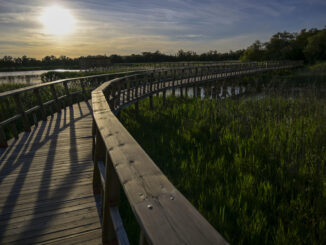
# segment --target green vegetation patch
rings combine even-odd
[[[326,201],[326,170],[325,166],[326,156],[326,100],[319,100],[312,98],[287,99],[282,97],[267,97],[260,99],[244,98],[236,100],[232,99],[218,100],[200,100],[169,97],[166,107],[162,105],[161,99],[155,99],[155,111],[150,111],[147,99],[140,103],[140,110],[137,115],[132,107],[121,112],[121,120],[124,125],[172,182],[231,244],[326,244],[326,215],[325,207]],[[131,230],[132,226],[128,222],[127,229]]]

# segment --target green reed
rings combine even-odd
[[[121,121],[172,182],[192,203],[217,230],[232,244],[322,244],[326,242],[326,214],[325,210],[326,198],[326,164],[326,100],[306,97],[292,99],[281,97],[248,98],[216,100],[201,100],[177,98],[170,96],[165,107],[159,97],[155,99],[156,109],[151,111],[146,100],[140,103],[140,111],[137,115],[132,107],[121,113]],[[132,226],[128,223],[127,228],[131,230]]]

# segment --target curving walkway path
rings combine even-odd
[[[47,121],[42,121],[32,128],[31,133],[23,133],[19,135],[19,139],[9,141],[8,148],[0,150],[0,244],[101,244],[101,227],[98,206],[94,196],[92,184],[93,166],[91,153],[92,137],[92,121],[91,108],[89,103],[82,102],[66,108],[60,112],[48,117]]]

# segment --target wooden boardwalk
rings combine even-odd
[[[10,140],[8,148],[0,150],[0,244],[101,244],[101,226],[98,206],[93,193],[92,184],[93,166],[91,153],[92,139],[92,117],[90,103],[82,102],[66,108],[60,112],[48,117],[47,121],[40,121],[37,126],[32,127],[31,133],[21,133],[18,140]]]

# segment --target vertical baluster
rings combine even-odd
[[[66,81],[64,82],[63,83],[64,87],[66,96],[67,96],[68,105],[71,106],[72,106],[73,102],[72,103],[72,99],[68,86],[67,81]]]
[[[139,81],[140,77],[139,79],[135,80],[135,88],[134,99],[138,99],[139,88],[140,80]]]
[[[130,78],[126,78],[125,80],[126,88],[126,101],[127,103],[130,102]]]
[[[0,126],[0,147],[3,148],[7,147],[8,146],[7,142],[6,135],[2,126]]]
[[[162,71],[158,72],[158,76],[157,85],[156,87],[157,91],[156,95],[158,98],[159,94],[159,91],[158,90],[160,89],[161,77],[161,72]]]
[[[100,194],[101,190],[101,180],[98,165],[98,161],[100,161],[104,162],[105,160],[105,146],[102,138],[97,127],[95,120],[93,118],[93,132],[94,136],[93,161],[94,165],[93,176],[93,190],[94,194]]]
[[[165,71],[164,80],[163,86],[164,88],[169,87],[170,82],[169,77],[169,71],[167,71],[169,70]]]
[[[43,119],[44,121],[47,119],[46,115],[46,111],[44,105],[43,105],[39,90],[38,88],[34,89],[33,91],[36,97],[38,104],[40,107],[42,117],[42,121]]]
[[[117,101],[118,91],[116,86],[113,86],[112,89],[112,100],[111,104],[114,111],[115,110],[117,109]]]
[[[38,122],[37,117],[35,112],[34,111],[32,115],[33,117],[34,125],[37,126],[38,124]]]
[[[57,112],[60,113],[61,111],[60,103],[59,102],[55,88],[53,84],[51,85],[50,86],[51,92],[54,99]]]
[[[150,83],[150,93],[152,93],[153,89],[154,75],[154,73],[152,73],[149,81]],[[151,94],[150,94],[149,98],[150,108],[152,111],[154,108],[153,95]]]
[[[49,106],[50,114],[52,117],[53,115],[53,109],[51,105]]]
[[[194,78],[195,76],[194,80],[194,84],[197,80],[198,72],[198,67],[195,68],[195,73]]]
[[[15,122],[14,121],[11,125],[11,130],[16,140],[17,138],[18,140],[18,135],[19,137],[18,132]]]
[[[132,88],[133,86],[133,91],[132,95],[133,101],[136,97],[136,93],[137,87],[136,85],[137,81],[137,77],[135,77],[137,76],[133,77]]]
[[[173,70],[173,74],[172,89],[172,93],[174,97],[175,95],[175,89],[174,85],[175,87],[176,73],[176,69]]]
[[[139,92],[138,90],[140,86],[139,87],[140,81],[140,77],[137,81],[136,79],[135,86],[135,100],[136,98],[135,106],[135,110],[137,114],[139,110],[138,99],[138,92]]]
[[[105,169],[105,179],[104,196],[103,219],[102,238],[103,244],[116,241],[116,235],[115,231],[111,217],[110,211],[110,207],[119,206],[120,194],[120,182],[115,169],[113,165],[112,161],[108,152],[106,152]]]
[[[31,131],[30,126],[30,124],[27,116],[24,110],[22,103],[21,104],[20,94],[16,94],[15,96],[14,94],[14,98],[16,106],[18,113],[20,113],[22,117],[24,129],[26,132],[30,132]]]
[[[120,107],[120,103],[121,93],[121,83],[120,83],[116,86],[118,86],[117,91],[116,106],[119,107]]]
[[[82,78],[80,81],[80,83],[82,90],[83,97],[85,102],[87,102],[87,96],[85,86],[85,82]]]
[[[143,82],[143,94],[142,92],[143,95],[146,94],[146,88],[148,79],[148,75],[145,75]]]
[[[122,90],[123,88],[122,95],[122,104],[125,104],[126,102],[126,86],[125,81],[122,81]]]

